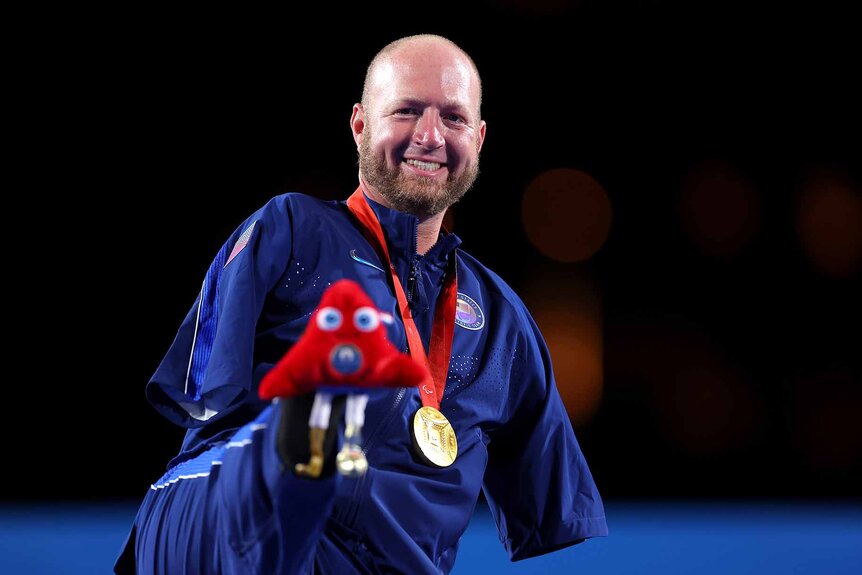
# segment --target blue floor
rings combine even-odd
[[[482,505],[465,533],[453,574],[460,575],[479,573],[510,574],[699,574],[862,574],[862,503],[842,503],[655,503],[610,502],[606,504],[611,534],[559,552],[513,564],[508,562],[487,509]],[[61,504],[18,505],[0,503],[0,571],[3,575],[80,574],[108,573],[135,511],[135,503],[112,503],[101,505]]]

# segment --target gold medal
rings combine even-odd
[[[423,406],[415,414],[413,420],[412,433],[414,445],[420,454],[426,462],[437,467],[447,467],[455,461],[457,454],[457,441],[454,430],[449,422],[441,412],[431,406]]]

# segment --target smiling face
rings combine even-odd
[[[479,117],[481,91],[479,79],[472,65],[457,47],[440,41],[422,39],[400,45],[380,60],[371,70],[362,104],[355,104],[351,124],[359,152],[360,175],[367,193],[378,202],[422,218],[440,214],[462,197],[478,176],[479,156],[485,133],[485,124]]]

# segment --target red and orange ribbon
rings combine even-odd
[[[432,380],[419,386],[423,406],[430,406],[439,409],[445,388],[453,338],[457,300],[457,285],[455,259],[454,253],[450,258],[449,265],[435,310],[429,347],[427,355],[410,310],[406,294],[391,260],[383,231],[375,213],[366,200],[360,187],[347,199],[347,206],[360,222],[364,234],[390,272],[400,313],[404,324],[411,357],[427,366]]]

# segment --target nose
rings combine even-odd
[[[435,149],[441,147],[446,143],[442,133],[441,119],[439,114],[436,110],[430,109],[426,109],[418,119],[414,133],[414,142],[423,147],[429,149]]]

